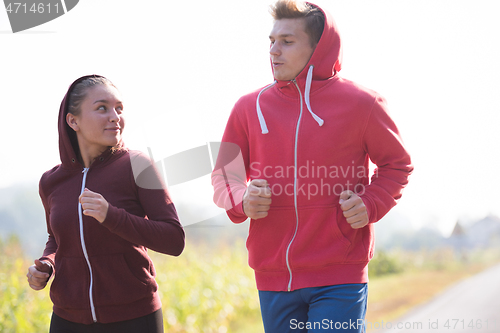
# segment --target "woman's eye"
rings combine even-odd
[[[106,106],[102,105],[100,106],[99,106],[97,110],[102,110],[106,111]]]

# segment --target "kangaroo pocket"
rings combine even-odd
[[[90,277],[88,273],[87,265],[84,258],[61,257],[59,260],[56,256],[56,274],[51,286],[50,296],[53,303],[56,307],[70,309],[81,309],[89,307],[89,293]]]
[[[247,243],[247,247],[249,254],[249,263],[250,267],[257,271],[277,271],[286,269],[286,251],[295,231],[296,221],[295,213],[293,208],[276,207],[272,207],[266,218],[251,221]]]
[[[108,306],[129,304],[152,295],[157,289],[157,285],[153,275],[154,270],[150,259],[142,257],[139,259],[145,262],[135,262],[129,265],[122,254],[112,254],[108,255],[102,255],[91,257],[94,279],[94,301],[96,306]]]
[[[350,240],[344,236],[339,227],[339,223],[347,223],[343,217],[342,212],[338,206],[315,206],[313,207],[304,207],[299,210],[299,224],[298,231],[290,251],[290,262],[292,269],[306,269],[310,267],[315,267],[346,262],[351,246]]]

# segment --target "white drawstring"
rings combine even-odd
[[[266,134],[269,132],[264,118],[260,107],[259,100],[262,93],[269,89],[277,83],[277,81],[274,81],[273,83],[267,86],[260,91],[257,98],[256,105],[258,117],[262,132],[262,134]]]
[[[305,102],[307,107],[309,111],[312,116],[321,127],[324,123],[323,119],[322,119],[313,112],[311,108],[310,103],[309,96],[310,98],[310,92],[313,74],[313,70],[314,66],[312,64],[309,68],[306,80],[305,93]]]
[[[313,70],[314,66],[312,64],[309,68],[306,80],[305,91],[305,102],[308,110],[320,127],[324,124],[324,120],[322,119],[313,112],[310,103],[310,92],[312,81],[313,74]],[[274,81],[273,83],[267,86],[260,91],[257,97],[256,105],[259,122],[262,130],[262,134],[266,134],[269,132],[264,118],[260,106],[259,101],[261,94],[273,86],[278,82]]]

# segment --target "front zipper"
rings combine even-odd
[[[297,169],[298,165],[297,158],[298,134],[303,111],[303,101],[302,94],[295,79],[291,81],[295,84],[295,85],[299,93],[300,101],[300,111],[296,129],[294,151],[294,205],[296,217],[296,226],[294,234],[288,245],[286,252],[286,262],[289,273],[290,278],[289,279],[288,287],[288,291],[291,291],[292,279],[293,276],[289,260],[289,254],[290,248],[297,234],[299,221],[298,216],[297,191]]]
[[[92,269],[86,248],[84,237],[83,224],[83,214],[81,204],[79,201],[78,206],[79,221],[80,233],[80,239],[83,252],[87,264],[89,269],[90,275],[89,297],[90,301],[90,305],[93,322],[97,322],[93,298],[93,278]],[[83,177],[81,191],[80,196],[84,192],[85,188],[87,175],[89,168],[84,168],[82,172],[83,173]]]

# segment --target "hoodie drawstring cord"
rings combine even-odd
[[[324,120],[322,119],[313,112],[310,103],[310,92],[313,74],[313,70],[314,66],[312,64],[309,68],[306,80],[305,93],[305,101],[307,108],[311,115],[320,127],[324,124]],[[267,134],[269,131],[267,127],[266,123],[261,110],[259,101],[261,94],[275,85],[278,81],[274,81],[273,83],[267,86],[260,91],[257,97],[256,104],[257,113],[262,132],[262,134]]]
[[[306,80],[305,93],[305,102],[308,109],[312,117],[315,119],[319,126],[321,126],[324,124],[324,120],[322,119],[313,112],[310,105],[310,92],[313,74],[313,70],[314,66],[312,64],[309,68]]]
[[[264,118],[260,107],[259,100],[262,93],[274,86],[277,82],[278,81],[274,81],[273,83],[267,86],[260,91],[257,97],[256,105],[258,117],[262,132],[262,134],[266,134],[269,132]]]

